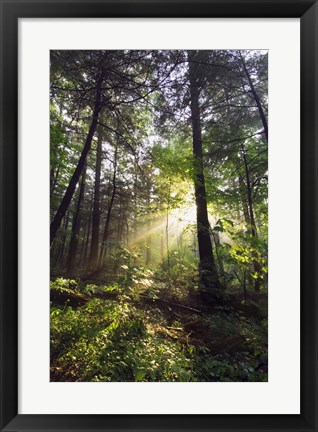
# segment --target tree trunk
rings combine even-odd
[[[245,170],[247,191],[247,197],[249,213],[249,217],[252,235],[255,238],[257,238],[257,230],[255,220],[253,207],[253,203],[252,190],[250,181],[248,164],[246,154],[245,148],[243,142],[241,144],[242,151]],[[252,254],[254,271],[259,274],[260,270],[260,266],[255,253]],[[255,280],[254,285],[255,291],[260,291],[260,279],[258,276]]]
[[[205,183],[203,168],[201,126],[199,100],[199,96],[198,63],[191,62],[199,56],[192,52],[188,52],[191,107],[191,115],[193,142],[193,150],[195,174],[194,183],[196,205],[197,225],[197,230],[199,253],[200,263],[199,261],[200,280],[203,290],[212,293],[219,287],[218,279],[213,257],[212,246],[210,235],[210,227],[208,218]]]
[[[246,198],[247,196],[245,183],[244,185],[244,182],[243,178],[240,174],[239,179],[239,190],[242,202],[243,211],[244,217],[245,222],[248,227],[251,225],[250,219],[249,210]]]
[[[64,218],[63,232],[61,236],[61,244],[58,252],[57,261],[57,265],[63,267],[64,257],[66,242],[67,232],[69,221],[69,211],[66,215],[65,220]]]
[[[147,267],[150,263],[151,259],[151,248],[152,244],[151,239],[151,235],[149,235],[146,241],[146,265]],[[150,229],[150,221],[147,222],[147,226],[148,232]]]
[[[87,155],[91,148],[91,143],[96,129],[99,113],[101,109],[102,105],[101,90],[103,77],[101,76],[97,83],[96,93],[96,97],[92,120],[86,140],[79,161],[70,181],[64,196],[61,203],[51,224],[50,229],[50,243],[52,246],[57,231],[60,226],[62,220],[69,206],[73,196],[76,186],[78,182],[84,166],[86,161]]]
[[[133,233],[132,235],[132,239],[135,244],[137,244],[139,235],[138,216],[138,202],[137,198],[138,190],[138,157],[135,153],[134,158],[134,173],[133,194],[133,220],[132,229]]]
[[[166,239],[166,244],[167,262],[167,266],[168,284],[169,288],[171,288],[170,271],[170,259],[169,240],[169,218],[170,202],[171,184],[171,180],[169,177],[169,186],[167,196],[166,218],[166,225],[165,229]]]
[[[84,253],[85,244],[86,240],[86,236],[87,226],[88,225],[87,220],[84,223],[83,230],[83,234],[81,240],[80,252],[79,263],[80,268],[82,265]]]
[[[146,239],[146,266],[150,265],[151,257],[152,237],[150,233],[150,227],[151,225],[150,216],[148,213],[147,217],[146,232],[147,232]],[[151,187],[149,182],[147,182],[147,193],[146,204],[149,212],[150,206]]]
[[[100,125],[98,128],[98,137],[96,153],[95,183],[94,190],[93,210],[92,223],[92,235],[90,253],[89,262],[88,266],[91,270],[97,268],[98,259],[99,243],[100,221],[100,187],[101,165],[102,139],[102,128]]]
[[[106,257],[107,253],[107,243],[109,232],[109,228],[111,216],[111,214],[116,193],[117,185],[116,187],[117,165],[117,161],[118,149],[116,145],[114,156],[114,169],[112,182],[113,188],[111,197],[108,208],[105,225],[103,236],[102,247],[100,252],[99,263],[99,268],[102,268],[105,262]]]
[[[123,238],[123,231],[126,219],[126,217],[124,211],[122,200],[120,198],[119,205],[119,215],[122,215],[118,219],[117,232],[116,245],[117,250],[118,248],[122,242]],[[119,188],[119,196],[121,195],[121,191]]]
[[[160,257],[162,264],[164,261],[164,228],[163,226],[161,231],[160,238]]]
[[[247,197],[249,214],[250,223],[253,237],[257,237],[257,232],[255,220],[254,215],[253,205],[252,190],[250,181],[248,164],[244,144],[242,143],[241,145],[242,151],[245,170],[246,180]]]
[[[72,226],[72,233],[70,241],[68,259],[67,273],[71,274],[73,273],[75,265],[78,246],[80,228],[81,222],[81,209],[84,195],[86,176],[86,163],[82,175],[82,179],[78,199],[75,213]]]
[[[85,268],[87,263],[89,241],[90,233],[91,221],[92,217],[91,216],[91,212],[90,212],[87,225],[87,232],[86,236],[84,252],[82,264],[82,267]]]

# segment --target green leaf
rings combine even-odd
[[[146,375],[146,371],[142,369],[141,369],[137,371],[135,375],[135,380],[139,382],[143,380],[144,379]]]

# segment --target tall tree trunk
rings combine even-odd
[[[138,157],[135,153],[134,158],[134,174],[133,193],[134,197],[133,204],[133,217],[132,232],[133,230],[132,238],[133,242],[137,243],[139,234],[138,219],[138,213],[137,209],[138,205],[137,199],[138,189],[138,166],[139,160],[138,162]]]
[[[82,267],[86,267],[88,255],[89,243],[90,233],[91,221],[92,217],[91,214],[91,210],[90,212],[87,225],[87,230],[85,244],[84,252],[83,256]]]
[[[91,270],[97,268],[98,259],[99,243],[100,221],[100,187],[101,165],[102,141],[102,128],[100,125],[98,128],[98,137],[96,153],[95,181],[94,192],[93,208],[92,225],[92,235],[90,253],[89,261],[88,266]]]
[[[151,258],[151,251],[152,237],[150,233],[150,216],[148,213],[147,220],[146,228],[148,235],[147,233],[146,240],[146,266],[148,266],[150,262]],[[150,207],[150,199],[151,189],[149,183],[147,183],[147,199],[146,201],[148,210]]]
[[[199,62],[194,63],[193,60],[199,60],[197,52],[188,52],[189,70],[191,115],[193,142],[193,150],[195,174],[194,183],[196,205],[197,225],[197,230],[199,253],[200,260],[199,264],[200,276],[200,280],[203,291],[214,292],[219,287],[219,283],[213,256],[210,234],[210,227],[208,218],[205,183],[203,168],[203,164],[201,126],[199,99],[199,87],[198,70]]]
[[[242,141],[241,146],[245,170],[246,179],[247,201],[248,201],[249,217],[252,235],[255,238],[257,238],[257,229],[254,215],[253,202],[252,191],[249,173],[248,163],[244,144]],[[257,259],[257,257],[254,252],[252,255],[253,261],[254,272],[258,274],[260,273],[260,265]],[[255,291],[260,291],[260,279],[258,276],[255,280],[254,285]]]
[[[149,235],[146,242],[146,266],[148,266],[151,260],[151,248],[152,246],[151,235]],[[150,226],[150,221],[147,222],[147,228],[149,232]]]
[[[246,180],[247,199],[248,203],[249,217],[250,221],[251,229],[253,237],[257,237],[257,232],[254,214],[253,205],[252,191],[249,173],[248,163],[244,144],[242,143],[241,145],[244,164]]]
[[[86,140],[79,161],[70,181],[64,196],[60,205],[51,224],[50,229],[50,243],[52,246],[57,231],[60,226],[62,220],[69,206],[73,196],[76,186],[78,182],[84,166],[87,156],[87,155],[91,148],[91,144],[94,134],[96,130],[98,118],[102,105],[102,83],[104,77],[100,76],[97,83],[95,104],[93,114],[92,120]]]
[[[160,257],[162,264],[164,261],[164,226],[162,226],[162,228],[160,236]]]
[[[109,230],[111,215],[112,210],[117,188],[116,183],[117,169],[117,165],[118,147],[116,146],[114,154],[114,167],[112,183],[112,193],[108,208],[105,225],[103,236],[102,247],[100,252],[99,261],[99,268],[102,268],[105,262],[106,257],[107,253],[107,243],[109,232]]]
[[[57,183],[57,182],[59,175],[60,168],[61,164],[59,164],[57,168],[56,172],[53,172],[53,177],[50,190],[50,199],[52,200],[55,190]]]
[[[222,276],[223,277],[225,273],[224,271],[224,267],[222,259],[219,253],[220,240],[219,237],[218,233],[214,233],[212,230],[212,237],[215,247],[215,253],[217,262],[220,270],[219,272]]]
[[[242,202],[243,211],[245,223],[249,228],[251,224],[250,219],[249,210],[246,198],[247,197],[246,188],[245,184],[244,183],[243,177],[241,174],[239,177],[239,190]]]
[[[123,206],[122,201],[120,198],[119,205],[119,215],[121,215],[118,219],[117,232],[116,243],[116,247],[117,249],[122,242],[123,236],[123,231],[125,218]],[[119,188],[119,196],[121,195],[121,191]]]
[[[70,241],[68,259],[67,273],[71,274],[73,273],[75,265],[79,239],[79,235],[81,222],[81,209],[84,195],[86,176],[86,164],[85,164],[83,172],[77,204],[72,226],[72,233]]]
[[[121,236],[122,228],[123,224],[122,215],[122,203],[120,199],[119,201],[119,214],[120,216],[117,221],[116,238],[116,249],[118,245],[119,245]],[[119,191],[119,196],[120,194],[120,189]]]
[[[166,224],[165,228],[166,242],[167,263],[168,286],[169,288],[171,287],[170,268],[170,259],[169,240],[169,218],[170,204],[171,184],[171,180],[169,177],[169,185],[167,193],[167,197],[166,216]]]
[[[81,267],[82,265],[84,253],[85,244],[86,240],[86,236],[87,226],[88,225],[87,220],[84,222],[83,231],[83,235],[81,237],[80,255],[79,260],[79,266]]]
[[[64,256],[66,243],[67,232],[69,221],[69,213],[68,211],[64,220],[63,229],[63,231],[61,237],[61,244],[58,252],[57,263],[59,266],[63,267],[64,260]]]
[[[50,200],[52,200],[52,198],[54,191],[54,186],[53,188],[55,180],[56,176],[55,178],[55,173],[54,169],[51,169],[50,172]]]

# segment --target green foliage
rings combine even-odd
[[[122,294],[123,290],[118,284],[114,284],[109,286],[107,285],[85,284],[86,285],[82,285],[81,292],[89,297],[102,297],[102,298],[108,295],[112,296]]]
[[[78,282],[77,284],[76,280],[70,279],[65,279],[61,277],[57,278],[53,281],[50,282],[50,287],[60,291],[67,290],[73,290],[77,288],[78,286]]]
[[[252,288],[251,282],[257,279],[261,281],[261,289],[267,291],[267,274],[268,270],[267,263],[267,232],[264,236],[261,232],[259,237],[255,237],[241,225],[232,223],[234,222],[227,219],[217,220],[217,222],[211,231],[220,235],[221,242],[216,245],[217,253],[224,266],[225,275],[227,284],[230,284],[232,279],[233,284],[237,286],[237,281],[242,287],[244,283],[244,278],[247,287]]]
[[[191,381],[191,366],[180,345],[152,335],[146,328],[144,323],[147,319],[147,314],[141,312],[125,302],[104,301],[95,299],[89,302],[86,306],[76,310],[70,307],[62,308],[51,307],[51,352],[52,358],[56,359],[52,368],[53,380],[103,381]]]
[[[199,358],[196,366],[200,372],[200,381],[234,382],[251,381],[249,382],[258,381],[267,381],[267,372],[264,372],[263,369],[257,369],[258,363],[259,363],[255,357],[248,352],[238,355],[230,355],[226,353],[221,355],[212,356],[205,354]]]
[[[266,345],[267,321],[259,323],[241,313],[233,312],[229,313],[217,312],[193,320],[192,327],[187,328],[190,317],[186,314],[170,326],[166,322],[166,317],[162,310],[153,306],[147,307],[142,303],[143,296],[138,291],[138,279],[129,286],[103,286],[79,284],[81,291],[92,297],[89,302],[79,307],[51,305],[51,380],[56,381],[228,381],[267,381],[267,353]],[[58,278],[51,285],[64,292],[74,291],[75,281]],[[154,281],[159,298],[163,296],[159,283]],[[107,299],[102,296],[109,294],[115,295],[114,299]],[[179,294],[174,289],[170,294],[171,298]],[[146,299],[152,299],[148,292]],[[138,294],[134,293],[135,288]]]

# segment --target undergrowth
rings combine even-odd
[[[107,286],[83,283],[60,278],[51,283],[51,289],[75,293],[86,298],[87,302],[73,306],[67,301],[63,304],[51,303],[51,381],[121,382],[138,381],[161,381],[165,382],[182,381],[190,382],[201,381],[267,381],[267,321],[246,317],[242,311],[236,311],[217,309],[209,313],[180,307],[186,304],[181,297],[176,304],[177,295],[170,286],[170,298],[161,280],[155,280],[151,274],[142,273],[133,279],[129,275],[118,283]]]

